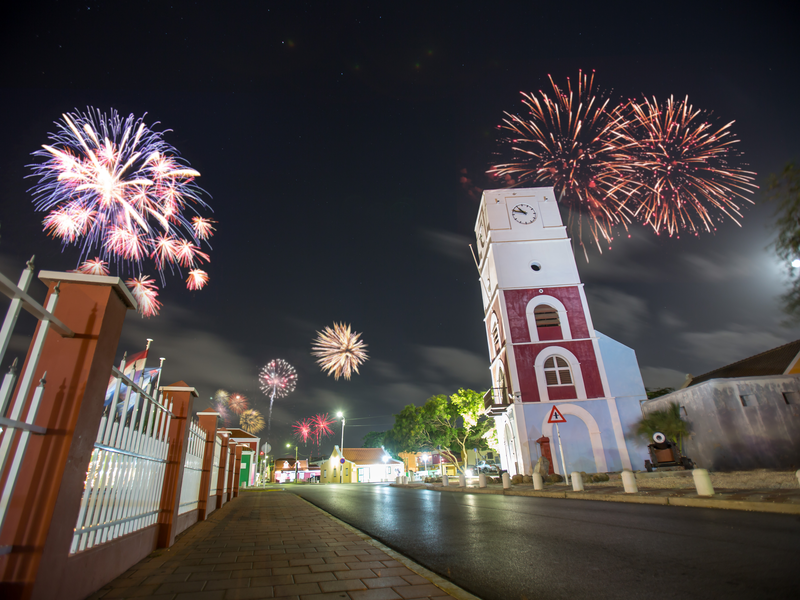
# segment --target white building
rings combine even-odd
[[[640,401],[647,398],[633,350],[594,330],[592,320],[570,242],[552,188],[521,189],[487,190],[483,194],[475,229],[493,388],[485,399],[486,413],[494,417],[501,448],[501,464],[511,473],[530,473],[533,464],[543,452],[559,474],[564,472],[556,432],[548,420],[555,405],[567,421],[559,426],[567,471],[608,472],[643,464],[647,446],[628,434],[632,425],[641,417]]]

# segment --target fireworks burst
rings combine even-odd
[[[642,184],[639,189],[636,216],[657,233],[665,231],[672,235],[681,230],[697,233],[698,229],[709,231],[715,228],[709,208],[718,210],[738,224],[742,215],[734,199],[738,197],[752,203],[743,193],[753,193],[755,173],[729,166],[728,159],[739,155],[732,148],[739,141],[734,138],[730,128],[733,122],[718,127],[707,120],[708,114],[689,105],[688,97],[682,102],[670,98],[662,107],[655,99],[631,104],[635,128],[634,134],[638,140],[636,168]]]
[[[312,423],[310,419],[303,419],[296,422],[293,426],[294,434],[297,439],[306,443],[308,442],[309,438],[313,438],[313,432]]]
[[[254,434],[260,431],[264,428],[265,424],[264,418],[258,410],[250,409],[241,413],[240,418],[240,428],[249,433]]]
[[[297,378],[297,374],[295,368],[283,359],[274,359],[262,368],[259,376],[260,386],[263,393],[274,399],[284,397],[293,392],[296,386]]]
[[[317,332],[318,336],[312,345],[312,355],[318,358],[317,362],[328,375],[333,374],[336,380],[342,375],[348,381],[353,371],[358,374],[358,366],[368,359],[366,348],[368,346],[360,339],[361,333],[352,332],[350,324],[334,323],[332,329],[326,326],[322,332]]]
[[[214,234],[213,221],[197,216],[190,221],[183,213],[186,208],[196,213],[198,207],[208,208],[195,181],[200,174],[186,165],[174,148],[163,139],[163,133],[148,128],[142,119],[129,115],[125,120],[113,109],[108,115],[89,107],[86,112],[65,113],[57,124],[57,131],[48,135],[51,143],[34,152],[43,162],[31,166],[38,182],[32,190],[37,210],[48,212],[43,221],[46,232],[62,241],[65,245],[74,244],[80,248],[79,262],[96,251],[101,255],[95,260],[107,263],[114,262],[120,271],[128,264],[133,270],[142,272],[146,259],[151,258],[163,285],[166,268],[194,267],[196,262],[209,260],[208,255],[200,251],[199,243]],[[150,303],[140,305],[151,314],[157,314],[159,304]],[[190,278],[190,288],[197,283]]]
[[[136,300],[138,305],[138,310],[143,317],[150,317],[158,314],[161,304],[157,299],[158,294],[157,289],[152,278],[141,275],[140,277],[127,280],[126,284],[131,290],[132,294]]]
[[[203,288],[208,281],[208,276],[206,272],[202,270],[198,269],[194,269],[189,272],[189,277],[187,280],[187,288],[190,290],[199,290]]]
[[[85,261],[78,267],[77,272],[90,275],[98,275],[105,276],[109,275],[109,271],[107,267],[107,262],[103,261],[98,257],[97,258]]]
[[[309,420],[311,425],[312,435],[318,447],[322,438],[333,434],[333,430],[330,426],[336,421],[326,413],[322,414],[317,414]]]
[[[587,216],[592,238],[600,248],[600,237],[609,243],[613,237],[613,230],[618,224],[626,228],[631,219],[631,211],[626,205],[637,186],[631,153],[634,144],[624,135],[628,123],[623,106],[613,105],[608,97],[593,93],[593,74],[579,73],[576,90],[568,78],[566,90],[562,90],[551,78],[552,95],[540,90],[538,95],[522,93],[522,102],[530,112],[526,118],[508,113],[499,128],[506,136],[502,142],[512,160],[491,167],[489,173],[515,187],[525,183],[541,183],[552,185],[560,202],[570,208],[570,223],[578,221],[579,237],[582,241],[582,216]]]
[[[231,418],[231,412],[229,408],[226,403],[220,402],[214,402],[211,407],[213,411],[218,413],[224,424]]]
[[[247,397],[240,393],[234,393],[229,396],[227,404],[231,411],[233,411],[235,414],[242,415],[247,411],[249,407],[249,403]]]

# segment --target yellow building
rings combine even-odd
[[[392,458],[381,448],[346,448],[341,450],[335,445],[330,458],[320,463],[320,483],[357,483],[394,481],[396,476],[403,474],[404,467],[403,462]]]

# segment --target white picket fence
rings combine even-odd
[[[17,359],[13,362],[0,387],[0,530],[4,523],[8,507],[31,434],[42,435],[48,430],[34,424],[45,387],[45,374],[36,386],[23,420],[26,401],[34,381],[34,374],[37,369],[46,336],[51,328],[63,337],[73,337],[74,333],[53,315],[59,296],[59,285],[55,287],[45,308],[28,295],[27,291],[33,276],[34,264],[31,258],[16,285],[0,272],[0,292],[12,299],[0,332],[0,364],[3,360],[22,308],[39,319],[40,326],[30,348],[30,356],[19,384],[18,392],[12,401],[11,397],[17,381]],[[10,546],[0,547],[0,555],[11,551]]]
[[[126,362],[124,357],[119,369],[112,367],[112,375],[116,380],[112,401],[101,420],[89,467],[70,553],[79,552],[156,523],[158,515],[169,443],[167,438],[172,411],[172,402],[167,407],[159,393],[157,400],[150,392],[151,380],[144,389],[121,372]],[[123,381],[127,387],[125,397],[120,403],[120,391]]]
[[[222,450],[222,443],[219,436],[215,436],[214,455],[210,480],[210,492],[215,494],[217,489],[219,470],[220,459]],[[216,503],[209,503],[206,510],[208,515],[216,509]]]
[[[179,515],[197,509],[199,500],[203,463],[206,445],[207,433],[196,422],[192,421],[189,428],[187,446],[179,505]]]

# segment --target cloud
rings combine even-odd
[[[417,351],[424,362],[421,370],[424,377],[430,381],[450,384],[460,387],[469,387],[481,389],[489,386],[490,375],[488,357],[456,348],[448,347],[418,346]]]
[[[370,362],[370,367],[375,374],[389,380],[402,380],[405,376],[396,364],[386,361],[378,359],[372,359]]]
[[[595,286],[587,289],[587,297],[595,327],[612,337],[621,337],[629,339],[636,338],[649,322],[649,313],[646,302],[641,298],[614,289]]]
[[[674,369],[655,367],[644,367],[640,369],[645,387],[649,389],[657,389],[667,387],[679,388],[684,383],[686,374]]]
[[[672,312],[667,310],[659,312],[659,321],[665,326],[671,329],[679,329],[684,328],[688,325],[685,321]]]
[[[421,229],[420,234],[423,240],[428,247],[439,254],[448,258],[465,262],[473,261],[469,246],[472,240],[468,237],[445,231],[441,231],[425,229]]]
[[[152,319],[142,319],[132,311],[127,315],[117,355],[126,350],[129,355],[144,349],[147,338],[153,338],[149,362],[156,365],[159,357],[165,357],[162,379],[163,385],[182,380],[199,390],[200,398],[196,401],[199,407],[207,406],[207,398],[218,388],[252,393],[258,389],[255,367],[243,352],[227,338],[208,331],[199,315],[173,304],[164,306],[159,316]]]
[[[744,253],[731,254],[711,253],[702,255],[691,253],[682,255],[681,260],[687,265],[689,277],[693,280],[716,283],[751,277],[755,268],[755,261],[748,255]]]
[[[710,332],[686,332],[681,335],[681,339],[685,342],[687,353],[701,360],[703,364],[713,365],[708,370],[720,367],[749,357],[784,344],[791,340],[784,337],[759,328],[750,328],[739,325],[733,324],[724,329]],[[696,375],[701,373],[692,373]]]

